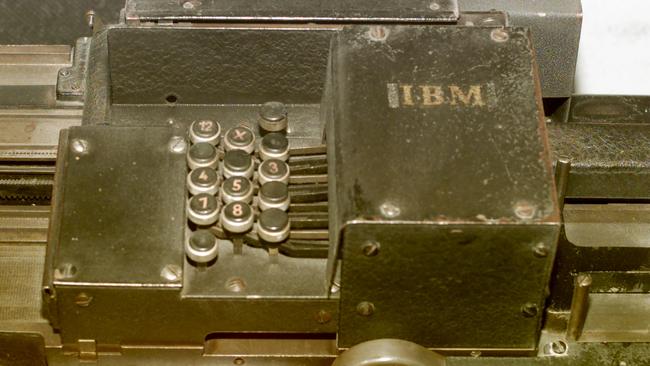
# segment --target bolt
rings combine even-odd
[[[400,208],[395,205],[391,203],[386,202],[381,205],[380,208],[381,213],[387,218],[394,218],[400,215],[401,211]]]
[[[68,68],[64,68],[59,71],[59,75],[63,76],[66,77],[64,76],[69,76],[71,72],[70,71]]]
[[[189,0],[191,1],[187,1],[183,2],[182,7],[187,10],[192,10],[201,5],[201,1],[197,0]]]
[[[95,21],[95,17],[96,15],[94,11],[93,10],[89,10],[89,11],[85,13],[85,19],[88,26],[92,29],[94,25]]]
[[[181,154],[185,153],[187,149],[187,143],[185,139],[183,137],[179,136],[174,136],[170,139],[169,146],[169,150],[174,153]]]
[[[71,143],[71,149],[75,152],[79,154],[83,154],[88,152],[88,148],[89,146],[88,141],[87,141],[83,139],[73,139]]]
[[[535,215],[537,210],[535,206],[526,201],[521,201],[516,203],[514,207],[514,212],[517,217],[523,220],[529,220],[533,219]]]
[[[564,354],[568,351],[568,347],[567,343],[562,340],[558,340],[553,342],[550,344],[550,349],[552,354],[560,355]]]
[[[169,281],[175,282],[180,280],[182,275],[182,269],[177,265],[171,264],[164,266],[161,272],[161,277]]]
[[[373,303],[365,301],[364,301],[362,302],[361,302],[357,305],[356,310],[359,315],[367,317],[372,315],[375,311],[375,307]]]
[[[506,42],[509,38],[509,34],[502,28],[496,28],[498,29],[494,29],[491,33],[491,39],[496,42]]]
[[[389,33],[388,29],[382,26],[372,26],[369,31],[368,34],[371,40],[378,41],[383,41],[387,39]]]
[[[324,324],[329,323],[332,319],[332,317],[331,313],[325,310],[320,310],[316,315],[316,321],[320,324]]]
[[[241,292],[245,290],[246,286],[246,285],[245,281],[241,278],[237,277],[234,277],[227,280],[225,285],[226,289],[232,292]]]
[[[537,257],[542,258],[547,257],[549,253],[549,249],[548,248],[544,243],[540,242],[541,243],[537,243],[533,249],[534,255]]]
[[[524,316],[530,318],[537,316],[538,312],[538,307],[536,304],[532,303],[527,303],[522,306],[521,311]]]
[[[73,265],[68,263],[64,263],[59,266],[59,267],[55,269],[54,274],[55,279],[60,280],[64,280],[73,278],[76,274],[77,272],[77,268]]]
[[[435,11],[440,10],[441,6],[436,2],[432,2],[429,7],[431,10]]]
[[[373,241],[369,241],[365,243],[364,243],[362,247],[362,251],[364,255],[369,257],[376,256],[379,252],[380,247],[379,243]]]
[[[83,292],[80,292],[75,298],[75,304],[80,307],[88,307],[93,299],[93,297]]]

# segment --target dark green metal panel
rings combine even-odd
[[[381,338],[394,338],[410,340],[429,347],[441,348],[504,349],[535,349],[551,262],[548,257],[537,257],[534,252],[537,243],[553,243],[555,239],[555,227],[550,225],[429,225],[405,224],[386,226],[370,224],[353,224],[345,228],[340,313],[339,346],[347,347],[367,340]],[[358,304],[365,301],[374,304],[375,310],[371,316],[363,316],[357,313]],[[370,257],[364,254],[363,247],[368,240],[380,244],[379,254]],[[528,302],[539,309],[534,316],[528,317],[521,310]]]
[[[332,236],[341,249],[340,257],[334,246],[330,254],[330,275],[334,273],[338,258],[342,258],[339,346],[346,347],[374,338],[399,338],[412,340],[427,347],[450,348],[529,350],[535,349],[559,223],[544,123],[541,119],[540,94],[528,32],[520,29],[397,27],[356,27],[343,29],[333,47],[330,83],[327,96],[329,118],[330,208]],[[380,245],[379,255],[368,257],[364,247],[370,243]],[[534,255],[536,248],[542,248],[541,258]]]

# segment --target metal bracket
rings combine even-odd
[[[156,0],[128,0],[125,9],[125,17],[127,24],[137,24],[144,22],[172,21],[177,22],[250,22],[273,23],[344,23],[361,22],[384,23],[444,23],[457,22],[459,15],[457,0],[435,0],[430,2],[418,0],[403,0],[399,2],[376,0],[332,0],[328,1],[316,0],[306,0],[298,2],[293,0],[281,0],[267,1],[243,0],[235,2],[224,0],[182,0],[161,2]]]
[[[87,37],[82,37],[77,40],[74,51],[73,65],[59,70],[56,89],[58,101],[67,102],[83,102],[85,91],[85,77],[87,68],[91,38]]]

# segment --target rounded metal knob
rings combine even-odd
[[[252,156],[242,150],[232,150],[226,152],[223,161],[223,170],[225,178],[236,177],[252,178],[254,170],[254,166]]]
[[[283,161],[276,159],[269,159],[261,163],[258,169],[258,176],[260,184],[264,184],[268,182],[276,181],[288,184],[290,171],[287,163]]]
[[[189,220],[198,225],[212,225],[217,221],[219,214],[219,204],[217,200],[213,195],[205,193],[201,193],[194,196],[188,201],[187,212]]]
[[[242,177],[230,177],[224,181],[221,187],[221,197],[223,202],[227,204],[233,202],[240,202],[251,203],[253,196],[253,186],[249,179]]]
[[[261,129],[268,132],[277,132],[286,130],[288,125],[288,116],[286,106],[280,102],[267,102],[260,109],[258,122]]]
[[[257,222],[256,228],[258,236],[263,240],[269,243],[281,243],[289,237],[290,225],[288,214],[284,211],[275,208],[271,208],[261,213]]]
[[[269,133],[262,138],[259,149],[259,155],[262,160],[275,159],[286,161],[289,156],[289,142],[286,136],[280,133]]]
[[[252,228],[254,221],[254,216],[253,211],[250,205],[244,202],[231,202],[224,207],[221,213],[221,223],[226,230],[232,233],[244,233],[248,231]]]
[[[262,185],[259,191],[259,208],[263,211],[274,208],[284,211],[288,209],[290,202],[289,194],[287,185],[281,182],[269,182]]]
[[[190,169],[195,169],[204,167],[213,168],[217,168],[219,159],[216,148],[210,143],[203,142],[192,145],[188,152],[187,158],[187,162]]]
[[[199,143],[203,142],[212,144],[213,145],[218,145],[221,134],[221,127],[219,123],[215,121],[209,120],[199,120],[193,122],[190,127],[189,132],[190,138],[193,143]]]
[[[224,136],[224,145],[226,151],[235,150],[242,150],[250,154],[254,151],[255,145],[255,137],[254,132],[250,129],[243,126],[239,126],[229,129]]]
[[[213,195],[218,192],[220,181],[220,176],[214,169],[205,167],[192,170],[187,177],[187,186],[190,193],[194,195],[202,193],[207,193]]]
[[[191,233],[188,238],[185,244],[185,252],[188,258],[196,263],[202,264],[211,262],[218,257],[218,242],[216,237],[208,230],[198,230]]]

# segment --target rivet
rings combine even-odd
[[[236,365],[240,366],[245,364],[245,360],[243,358],[239,357],[238,357],[233,360],[233,364]]]
[[[375,307],[373,303],[365,301],[362,301],[364,302],[360,302],[356,307],[356,310],[359,315],[367,317],[372,315],[375,311]]]
[[[432,2],[429,6],[430,9],[434,11],[440,10],[441,6],[436,2]]]

